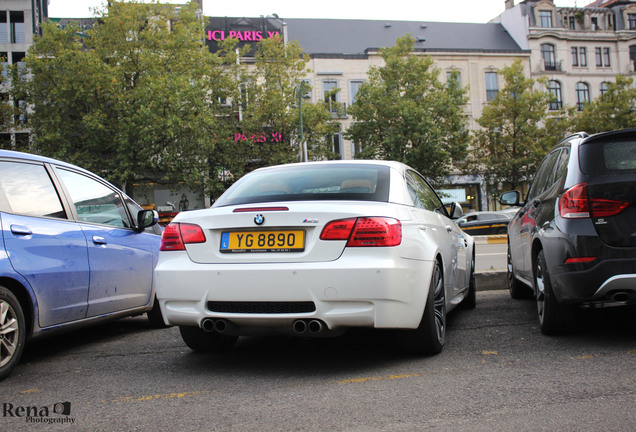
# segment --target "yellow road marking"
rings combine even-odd
[[[197,391],[195,392],[185,392],[164,394],[148,395],[137,396],[123,397],[112,400],[110,402],[120,402],[141,401],[160,400],[171,399],[175,399],[194,396],[204,393],[210,393],[212,392]]]
[[[384,380],[399,379],[417,377],[422,376],[416,373],[414,374],[390,375],[386,376],[372,377],[359,378],[353,379],[349,379],[337,381],[338,384],[361,383],[372,381],[379,381]]]

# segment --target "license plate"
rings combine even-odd
[[[223,232],[221,236],[221,241],[220,252],[225,253],[267,252],[296,252],[304,250],[305,231],[301,230],[280,230],[276,231],[249,231]]]

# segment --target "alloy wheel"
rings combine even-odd
[[[0,300],[0,368],[10,362],[14,355],[18,346],[19,334],[20,331],[16,314],[14,310],[8,302]]]

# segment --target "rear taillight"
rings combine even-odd
[[[619,213],[629,206],[629,202],[590,197],[588,196],[586,183],[582,183],[572,187],[561,196],[558,203],[560,215],[565,218],[581,218],[592,217],[596,218],[613,216]]]
[[[172,251],[185,250],[185,244],[202,243],[206,241],[205,235],[201,227],[193,224],[171,223],[163,230],[160,249],[162,251]]]
[[[360,217],[333,221],[327,224],[323,230],[320,237],[321,240],[348,240],[346,246],[349,247],[381,247],[396,246],[401,244],[402,235],[401,224],[397,219],[382,217]]]

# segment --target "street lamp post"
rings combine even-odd
[[[301,81],[296,88],[296,91],[298,95],[299,119],[300,124],[299,127],[300,144],[299,146],[300,156],[300,160],[306,162],[308,161],[307,147],[304,138],[303,126],[302,107],[302,101],[304,97],[306,91],[309,87],[305,81]]]

